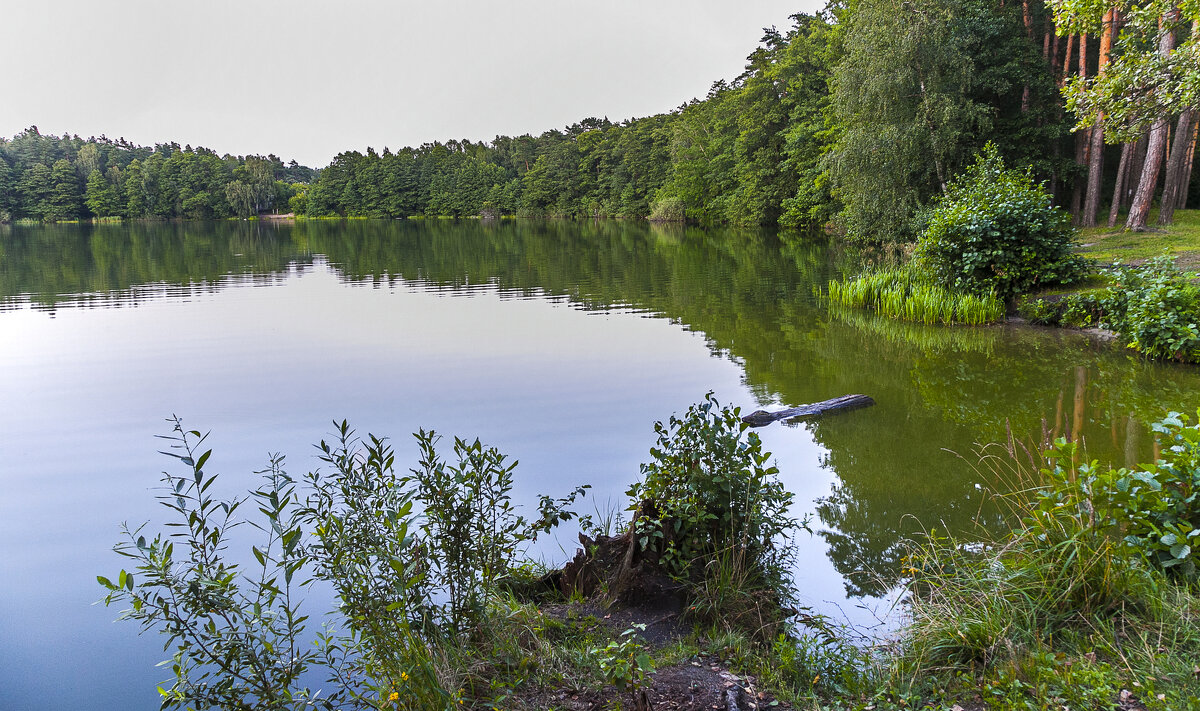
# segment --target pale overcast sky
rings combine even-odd
[[[9,137],[33,124],[44,133],[121,136],[141,145],[170,141],[210,147],[220,153],[271,153],[321,168],[339,151],[392,148],[454,138],[481,140],[559,128],[588,116],[607,116],[614,121],[667,111],[706,92],[713,80],[736,77],[767,26],[789,27],[788,15],[821,7],[820,0],[513,0],[509,2],[477,0],[324,0],[4,0],[4,39],[0,44],[0,135]]]

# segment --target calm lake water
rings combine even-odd
[[[390,436],[402,467],[417,460],[411,433],[419,428],[484,440],[519,460],[516,496],[524,503],[586,482],[594,486],[584,508],[619,508],[653,441],[653,426],[714,390],[718,400],[745,408],[811,402],[849,393],[870,394],[878,406],[798,427],[773,426],[759,431],[817,535],[799,537],[797,581],[807,605],[864,626],[886,613],[900,577],[903,538],[923,527],[944,526],[963,531],[1004,525],[979,488],[1003,488],[969,465],[975,444],[1014,436],[1035,442],[1048,433],[1081,435],[1091,457],[1120,464],[1148,460],[1152,444],[1145,424],[1171,409],[1193,412],[1200,399],[1200,375],[1195,368],[1151,364],[1076,334],[1015,328],[949,329],[912,327],[859,315],[831,316],[814,301],[813,286],[836,274],[845,260],[821,245],[783,245],[769,234],[662,229],[641,224],[385,222],[242,223],[0,228],[0,707],[3,711],[156,710],[162,643],[101,605],[97,574],[114,575],[123,562],[111,552],[122,522],[161,524],[154,488],[169,460],[158,453],[172,413],[210,434],[211,470],[231,495],[254,485],[271,452],[283,452],[294,476],[317,468],[313,445],[332,431],[331,419],[347,418],[361,432]],[[574,550],[570,535],[533,553],[558,563]]]

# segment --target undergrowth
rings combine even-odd
[[[1194,280],[1194,276],[1177,268],[1173,257],[1159,256],[1140,266],[1116,266],[1107,272],[1113,284],[1106,289],[1067,295],[1060,299],[1030,298],[1019,304],[1019,313],[1035,324],[1076,327],[1100,326],[1117,332],[1127,347],[1151,358],[1195,363],[1200,361],[1200,286]]]
[[[932,534],[909,555],[911,617],[888,675],[886,698],[918,698],[933,702],[978,697],[987,709],[1108,709],[1135,702],[1148,709],[1200,709],[1200,673],[1194,663],[1200,656],[1200,597],[1195,586],[1195,556],[1190,548],[1200,510],[1194,497],[1200,474],[1197,454],[1200,428],[1173,414],[1154,427],[1165,444],[1161,461],[1134,470],[1106,469],[1081,459],[1074,445],[1061,440],[1040,458],[1026,453],[1024,465],[1012,465],[1019,453],[1011,444],[1006,452],[989,452],[981,461],[994,474],[1018,475],[1027,486],[1004,498],[1022,523],[1008,536],[981,544],[964,542],[946,534]]]

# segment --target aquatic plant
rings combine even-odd
[[[826,297],[831,305],[859,309],[870,309],[886,317],[923,324],[961,325],[981,325],[1002,320],[1005,312],[1003,303],[995,296],[956,292],[933,283],[917,273],[911,266],[877,269],[849,279],[829,281]]]

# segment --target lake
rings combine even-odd
[[[1012,486],[972,467],[976,443],[1066,435],[1083,439],[1090,457],[1122,465],[1150,459],[1149,421],[1200,404],[1200,372],[1191,367],[1154,364],[1076,333],[1008,326],[952,329],[908,326],[860,314],[829,314],[812,292],[855,260],[819,243],[781,242],[774,234],[650,226],[643,223],[350,221],[271,224],[241,222],[0,228],[0,708],[5,711],[156,710],[163,644],[101,605],[97,574],[113,576],[123,563],[111,550],[122,522],[161,524],[154,488],[171,461],[159,453],[172,415],[209,434],[210,464],[231,496],[254,485],[271,452],[281,452],[296,477],[318,467],[314,446],[344,417],[360,432],[389,436],[405,469],[417,461],[413,432],[420,428],[483,440],[518,460],[515,497],[526,504],[591,483],[585,512],[618,510],[654,439],[653,425],[713,392],[720,401],[744,408],[803,404],[854,392],[871,395],[878,405],[793,428],[777,424],[759,431],[816,534],[798,536],[796,578],[805,605],[866,628],[887,614],[902,576],[903,540],[923,528],[1001,529],[1005,519],[981,492]],[[531,553],[559,563],[576,548],[570,531]]]

